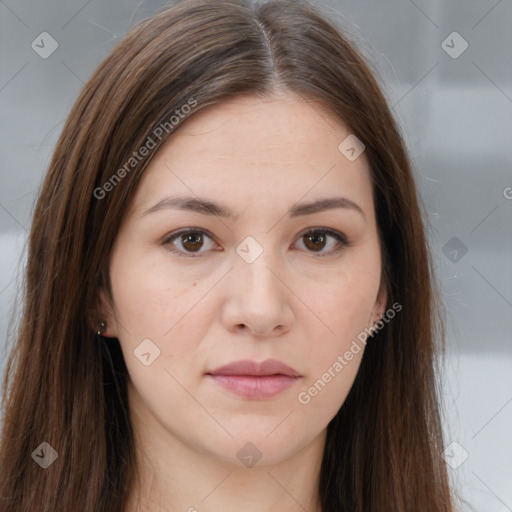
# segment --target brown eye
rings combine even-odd
[[[346,238],[342,233],[329,229],[314,229],[306,232],[301,235],[300,240],[302,240],[308,252],[318,253],[317,256],[321,257],[330,255],[336,253],[345,247],[349,245],[349,244]],[[334,239],[334,242],[329,243],[329,239]],[[324,250],[328,245],[331,249]]]
[[[200,249],[203,243],[202,235],[198,232],[190,232],[189,234],[185,234],[181,236],[181,241],[182,245],[186,250],[194,252]]]
[[[189,256],[194,257],[199,256],[212,248],[213,244],[212,238],[203,230],[192,229],[188,229],[175,233],[171,234],[162,241],[163,245],[170,246],[169,250],[181,256]],[[207,249],[201,250],[205,245]],[[205,242],[209,241],[210,246]]]
[[[187,229],[172,233],[165,238],[162,243],[171,251],[181,256],[197,257],[213,249],[214,242],[212,237],[206,231],[199,229]],[[319,257],[329,256],[338,252],[350,244],[344,235],[334,230],[317,228],[305,232],[298,238],[304,245],[306,252],[312,253]]]
[[[326,238],[324,235],[320,234],[312,234],[308,235],[304,235],[305,245],[309,248],[316,251],[317,250],[321,250],[325,247],[326,243]]]

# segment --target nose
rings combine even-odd
[[[254,336],[263,337],[279,336],[290,330],[293,319],[293,313],[291,301],[293,296],[288,284],[279,274],[283,273],[274,259],[264,251],[258,258],[250,263],[236,256],[235,265],[229,276],[228,295],[223,309],[222,320],[227,329],[231,332],[246,330],[250,331]]]

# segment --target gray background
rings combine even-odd
[[[401,127],[412,157],[419,186],[426,206],[436,269],[447,310],[448,353],[445,362],[445,426],[448,443],[454,442],[447,456],[454,467],[449,471],[464,501],[459,510],[488,512],[512,511],[512,350],[511,345],[512,315],[512,0],[452,1],[393,0],[381,1],[332,0],[319,2],[358,44],[380,73],[383,87]],[[64,121],[80,89],[101,60],[133,24],[164,6],[166,2],[121,0],[107,2],[79,0],[68,1],[0,0],[0,240],[0,372],[3,376],[7,348],[6,341],[24,260],[23,252],[34,201]],[[40,33],[47,31],[59,46],[48,58],[42,58],[31,46],[33,41],[49,51],[51,41]]]

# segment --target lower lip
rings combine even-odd
[[[298,377],[282,375],[256,376],[238,375],[208,375],[221,386],[237,395],[253,399],[259,399],[270,398],[279,394],[292,386],[297,381]]]

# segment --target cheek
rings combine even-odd
[[[371,279],[349,279],[338,281],[337,288],[317,302],[316,310],[328,328],[319,328],[323,335],[310,336],[304,358],[308,362],[306,379],[297,396],[297,402],[307,416],[320,418],[327,423],[333,418],[345,400],[357,375],[366,344],[369,315],[373,306],[378,285]]]
[[[112,258],[111,275],[114,299],[116,306],[116,317],[119,323],[126,328],[132,337],[151,337],[160,338],[170,331],[177,322],[186,315],[191,306],[191,302],[198,301],[198,292],[193,281],[187,280],[186,284],[181,276],[171,272],[162,264],[149,258],[137,257],[135,250],[132,256],[118,256]]]
[[[380,283],[380,272],[379,261],[354,260],[346,263],[343,270],[337,273],[332,273],[327,286],[322,286],[322,293],[314,294],[311,290],[307,296],[312,309],[322,321],[324,325],[314,318],[318,331],[310,328],[306,353],[308,364],[307,378],[298,397],[298,402],[306,409],[308,414],[318,414],[325,418],[334,416],[344,401],[356,377],[366,344],[371,318]]]
[[[331,276],[327,284],[322,287],[321,293],[315,293],[311,290],[305,295],[319,318],[323,321],[324,327],[320,324],[321,329],[325,334],[324,341],[321,346],[325,348],[324,352],[330,352],[343,349],[353,338],[370,326],[372,311],[374,307],[380,284],[380,269],[377,262],[374,268],[361,265],[346,265],[343,270]]]
[[[343,404],[352,386],[358,371],[364,349],[359,348],[359,352],[355,354],[351,352],[351,358],[349,362],[343,354],[333,355],[312,378],[308,379],[297,393],[297,406],[301,412],[310,418],[315,418],[322,424],[328,424]]]
[[[170,266],[138,256],[133,250],[133,256],[118,256],[112,258],[111,273],[112,286],[119,334],[118,336],[127,366],[134,382],[139,384],[142,389],[160,389],[163,383],[172,384],[168,375],[164,373],[166,369],[170,370],[180,382],[188,379],[191,370],[200,358],[200,343],[204,336],[212,314],[210,303],[205,295],[212,284],[209,280],[194,279],[184,272],[180,274],[169,270]],[[137,356],[151,352],[148,360],[153,361],[153,356],[158,354],[152,363],[146,368]]]

